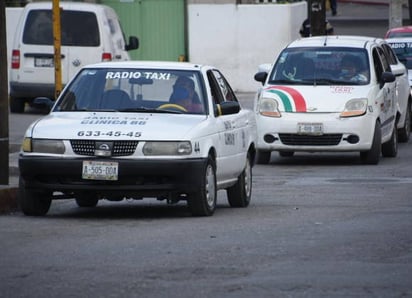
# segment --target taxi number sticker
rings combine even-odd
[[[126,132],[116,131],[109,131],[105,132],[99,131],[78,131],[77,134],[77,136],[84,137],[82,136],[88,137],[93,136],[97,137],[98,136],[108,136],[119,137],[123,136],[132,137],[139,137],[141,136],[141,132],[133,131]]]

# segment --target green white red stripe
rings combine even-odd
[[[284,86],[271,86],[267,88],[266,87],[265,91],[276,94],[279,97],[283,104],[286,113],[287,112],[307,112],[306,102],[300,92],[293,88],[288,87]]]

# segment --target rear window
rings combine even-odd
[[[100,45],[100,39],[96,15],[92,12],[61,10],[61,44],[64,46],[72,46],[95,47]],[[37,45],[53,45],[53,35],[52,12],[51,10],[33,10],[29,12],[25,25],[23,36],[23,43]]]

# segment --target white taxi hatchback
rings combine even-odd
[[[170,203],[186,201],[192,214],[200,216],[210,216],[215,212],[218,190],[226,190],[229,204],[233,207],[248,207],[251,198],[252,184],[252,168],[255,156],[256,123],[253,111],[242,108],[224,76],[214,67],[187,63],[159,62],[107,62],[84,67],[65,88],[48,115],[33,123],[26,132],[19,160],[20,177],[19,186],[19,199],[22,210],[26,215],[45,215],[54,199],[75,199],[79,207],[95,207],[100,199],[113,200],[155,198]],[[52,103],[48,98],[37,98],[34,103]]]
[[[255,75],[255,80],[262,82],[263,87],[258,91],[254,108],[257,120],[258,137],[257,142],[257,163],[264,164],[269,163],[272,151],[278,151],[281,156],[292,156],[296,152],[359,152],[362,164],[378,164],[381,155],[388,157],[396,157],[398,144],[397,121],[400,117],[397,105],[395,76],[391,71],[390,65],[381,46],[370,37],[332,36],[319,36],[296,40],[287,46],[279,55],[269,72],[260,72]]]

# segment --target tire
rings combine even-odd
[[[20,177],[19,180],[18,201],[21,209],[24,214],[30,216],[42,216],[46,215],[50,208],[51,204],[51,198],[52,194],[50,192],[40,191],[35,191],[27,189],[25,186],[24,178]]]
[[[376,122],[374,130],[374,134],[371,149],[367,151],[364,151],[360,152],[360,156],[362,164],[373,164],[375,165],[379,163],[380,156],[381,154],[381,134],[380,123]]]
[[[395,123],[391,136],[390,140],[382,145],[382,155],[385,157],[395,157],[397,156],[398,146],[398,136],[397,132],[396,123]]]
[[[272,151],[267,151],[257,150],[256,157],[256,163],[259,164],[268,164],[270,162],[271,152]]]
[[[25,100],[22,98],[20,98],[10,97],[10,102],[9,100],[10,108],[10,112],[13,113],[24,113],[25,105]]]
[[[80,207],[84,207],[89,208],[96,207],[98,203],[99,199],[95,194],[91,193],[90,194],[86,193],[84,194],[78,194],[75,200],[79,208]]]
[[[284,157],[292,157],[294,154],[294,152],[292,151],[279,151],[279,156]]]
[[[192,215],[197,216],[212,216],[216,208],[217,196],[216,173],[216,168],[214,160],[209,156],[207,163],[204,169],[203,177],[201,185],[199,191],[193,193],[189,195],[188,201],[188,205]]]
[[[407,106],[407,111],[405,117],[404,123],[404,127],[398,130],[398,138],[399,142],[405,143],[409,141],[411,130],[411,110],[410,112],[411,104],[409,100]]]
[[[252,189],[252,167],[250,158],[250,154],[248,153],[245,167],[243,171],[238,178],[236,184],[227,189],[227,194],[229,205],[232,207],[246,207],[250,204]]]

